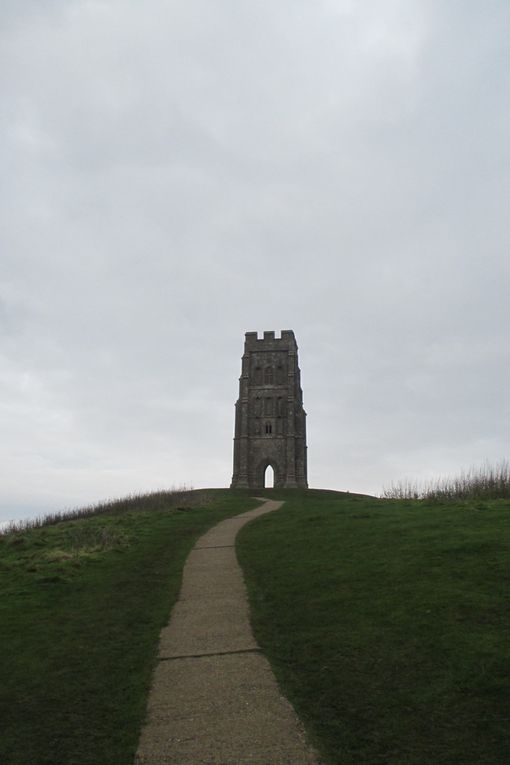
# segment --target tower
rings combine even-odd
[[[274,472],[274,486],[281,488],[307,488],[307,478],[306,413],[303,408],[298,361],[298,348],[293,331],[282,329],[280,338],[275,338],[274,331],[264,332],[263,338],[259,339],[257,332],[246,332],[238,399],[235,412],[234,465],[231,488],[243,488],[258,489],[264,487],[266,469],[270,465]]]

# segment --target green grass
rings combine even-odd
[[[348,765],[506,765],[510,760],[510,502],[506,500],[429,504],[422,501],[396,501],[330,492],[273,491],[265,494],[288,500],[281,510],[247,525],[238,537],[238,554],[247,579],[255,634],[271,662],[281,684],[307,726],[326,763]]]
[[[208,495],[191,493],[181,511],[159,494],[157,500],[131,500],[126,507],[113,503],[111,511],[0,537],[0,761],[4,765],[129,765],[133,760],[157,651],[158,635],[179,592],[183,562],[198,536],[223,518],[240,513],[256,505],[244,492],[212,491]],[[201,506],[189,507],[189,498],[196,497]]]

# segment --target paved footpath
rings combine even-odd
[[[253,518],[278,509],[282,502],[260,500],[265,503],[253,510],[221,522],[200,538],[191,552],[184,567],[182,588],[168,625],[161,633],[159,659],[149,697],[147,721],[143,728],[135,761],[137,765],[316,765],[319,761],[305,740],[302,727],[292,707],[281,694],[267,659],[262,655],[251,631],[245,585],[235,552],[235,537],[240,528]]]

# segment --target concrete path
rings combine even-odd
[[[134,765],[318,765],[316,755],[306,743],[301,725],[292,707],[281,695],[268,661],[261,653],[251,631],[245,585],[235,552],[235,537],[240,528],[253,518],[278,509],[282,502],[260,500],[265,503],[258,508],[220,523],[200,538],[190,554],[184,567],[182,588],[168,625],[161,633],[159,660],[149,698],[147,722],[141,736]]]

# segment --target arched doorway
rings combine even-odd
[[[274,488],[274,470],[272,466],[268,465],[264,472],[264,480],[263,482],[264,488]]]

